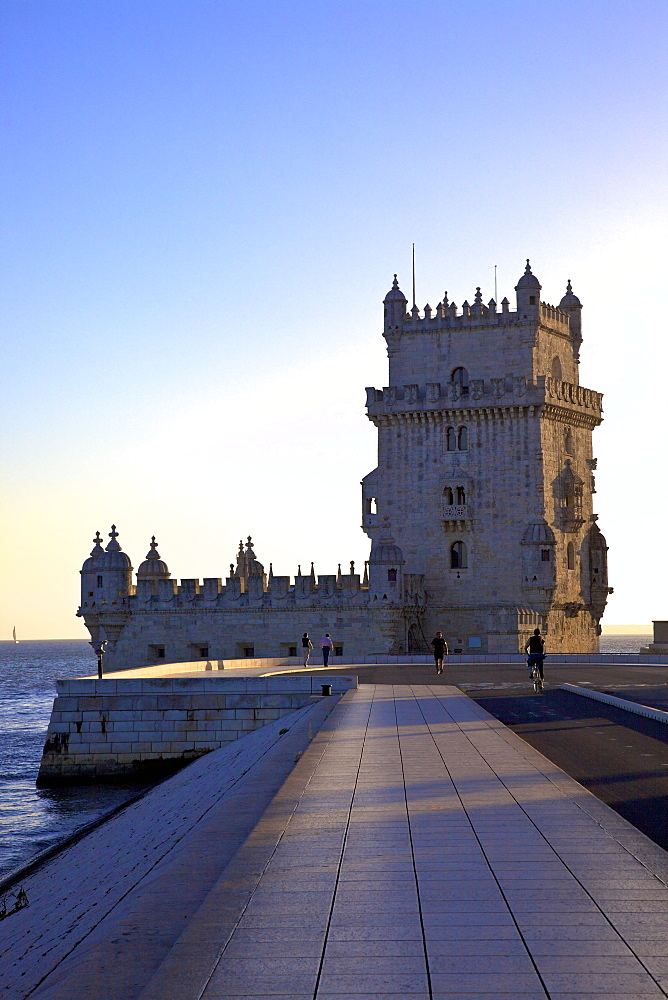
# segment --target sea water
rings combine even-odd
[[[0,641],[0,879],[41,851],[50,847],[135,794],[140,786],[136,784],[75,786],[55,789],[36,789],[35,784],[55,692],[55,679],[95,674],[97,669],[96,657],[87,641],[27,641],[17,643]]]
[[[95,674],[97,665],[92,649],[85,640],[0,642],[0,879],[39,852],[59,842],[80,827],[101,816],[136,793],[138,784],[73,786],[68,788],[36,789],[35,784],[55,692],[55,679]],[[652,641],[651,635],[607,635],[601,637],[601,652],[635,653]]]

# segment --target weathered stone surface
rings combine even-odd
[[[103,780],[168,772],[200,755],[220,747],[312,703],[315,694],[320,694],[322,677],[268,678],[227,678],[222,676],[206,682],[212,692],[208,695],[191,695],[190,688],[201,689],[200,677],[145,680],[145,692],[155,689],[160,693],[130,699],[123,694],[124,686],[137,683],[131,679],[60,681],[49,726],[37,782],[41,787],[84,780]],[[356,678],[334,676],[330,680],[336,693],[357,686]],[[60,698],[72,705],[87,705],[87,711],[59,712]],[[191,707],[193,701],[207,708]],[[249,687],[249,691],[239,692],[240,686]],[[61,722],[63,713],[71,717]],[[156,707],[143,709],[144,704]]]

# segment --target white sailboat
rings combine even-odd
[[[13,629],[13,640],[15,644],[18,644],[19,641],[16,636],[16,626],[14,626]]]

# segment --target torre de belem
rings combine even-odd
[[[388,387],[367,389],[367,415],[378,430],[378,466],[362,480],[363,529],[372,541],[364,571],[316,575],[313,568],[293,578],[266,573],[254,552],[251,538],[241,546],[227,578],[173,580],[153,541],[133,583],[133,568],[113,526],[106,550],[99,535],[82,571],[81,615],[93,640],[107,639],[107,669],[170,661],[296,655],[304,630],[316,641],[329,631],[338,657],[427,652],[436,629],[442,629],[453,651],[489,654],[521,652],[534,627],[543,630],[549,652],[597,652],[601,618],[608,598],[607,547],[593,511],[595,459],[592,454],[592,431],[602,420],[602,395],[578,384],[582,306],[570,285],[556,308],[540,301],[541,286],[528,263],[516,286],[516,310],[506,300],[484,304],[480,290],[460,309],[445,296],[436,308],[409,306],[396,280],[384,300],[384,332],[389,360]]]

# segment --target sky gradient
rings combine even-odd
[[[381,303],[395,271],[409,296],[411,243],[417,243],[417,304],[472,300],[477,284],[489,300],[498,265],[498,300],[512,291],[529,256],[547,302],[558,303],[569,277],[584,306],[580,383],[604,393],[605,422],[594,434],[599,524],[609,543],[611,597],[605,624],[668,619],[665,426],[668,309],[665,305],[668,4],[663,0],[576,2],[319,1],[131,0],[3,0],[0,28],[2,413],[2,575],[0,637],[52,638],[88,635],[77,618],[80,567],[97,528],[106,536],[113,521],[136,569],[154,533],[174,577],[226,576],[240,538],[252,533],[258,558],[282,575],[315,563],[316,574],[368,557],[369,543],[361,531],[360,479],[376,465],[374,429],[364,416],[364,386],[387,384]]]

